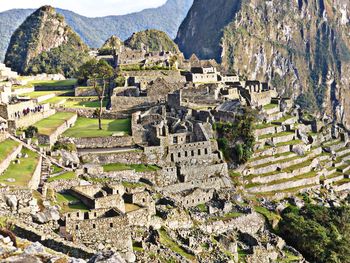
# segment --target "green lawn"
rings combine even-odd
[[[102,121],[102,130],[98,130],[98,119],[78,118],[78,119],[75,125],[64,133],[64,136],[68,137],[77,138],[105,137],[116,135],[121,136],[129,135],[131,132],[131,119],[108,120],[104,119]]]
[[[273,109],[278,107],[278,104],[268,104],[262,107],[266,110],[268,110]]]
[[[68,80],[63,80],[57,81],[53,80],[49,81],[34,81],[30,82],[31,85],[38,86],[56,87],[59,87],[72,86],[76,85],[77,81],[76,79],[66,79]]]
[[[21,158],[20,160],[20,164],[15,164],[11,163],[7,170],[5,171],[3,175],[0,176],[0,182],[5,184],[8,185],[14,186],[27,187],[28,184],[31,179],[34,172],[37,166],[39,159],[39,155],[25,148],[22,151],[23,154],[28,154],[28,158]],[[15,182],[7,182],[6,179],[8,179],[11,178],[15,179]]]
[[[68,95],[73,93],[75,91],[71,90],[56,90],[54,91],[36,91],[28,93],[21,95],[21,96],[33,98],[33,99],[52,94],[55,94],[57,96],[64,96],[64,95],[68,96]]]
[[[89,209],[82,203],[78,199],[73,196],[68,194],[64,194],[56,193],[56,198],[57,204],[61,207],[61,211],[64,213],[69,212],[80,210],[81,211],[88,211]],[[76,204],[68,204],[71,202],[80,202]]]
[[[96,100],[86,101],[70,99],[65,102],[64,105],[67,108],[98,108],[100,107],[100,103],[99,100]],[[104,109],[107,105],[108,100],[104,100],[103,103],[103,104]]]
[[[48,178],[47,182],[51,182],[59,180],[72,180],[77,178],[76,174],[73,172],[68,172],[61,174],[61,175]]]
[[[114,164],[108,164],[103,166],[105,172],[121,171],[128,170],[134,170],[137,172],[151,172],[156,171],[160,169],[159,167],[153,165],[137,164],[133,164],[127,165],[129,164],[116,163],[112,163]]]
[[[10,139],[6,139],[6,140],[0,143],[0,163],[2,163],[14,150],[18,147],[19,143],[15,141]]]
[[[54,132],[55,132],[57,128],[63,124],[69,119],[73,116],[75,115],[75,113],[67,112],[59,112],[55,114],[38,122],[33,125],[38,128],[38,133],[44,135],[50,135]]]

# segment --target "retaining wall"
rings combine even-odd
[[[11,164],[12,160],[16,159],[17,155],[20,153],[21,153],[22,148],[22,144],[21,144],[15,149],[14,150],[1,164],[0,162],[0,175],[7,169],[10,164]]]

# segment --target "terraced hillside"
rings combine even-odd
[[[330,127],[326,125],[322,127],[316,127],[314,122],[309,123],[298,116],[289,115],[288,113],[282,113],[279,106],[272,104],[262,110],[268,117],[266,123],[258,123],[255,128],[256,143],[253,157],[247,164],[242,174],[245,188],[248,193],[260,196],[276,198],[280,198],[315,188],[326,187],[332,187],[336,191],[342,191],[350,188],[350,149],[347,145],[348,141],[348,137],[345,133],[339,132],[332,132]]]

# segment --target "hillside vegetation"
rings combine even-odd
[[[5,58],[5,64],[14,70],[22,74],[53,73],[60,73],[72,77],[79,67],[88,57],[88,48],[79,37],[66,23],[63,17],[55,12],[54,8],[48,6],[44,6],[28,17],[12,36]]]

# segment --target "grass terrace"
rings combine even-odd
[[[63,135],[67,137],[80,138],[104,137],[115,136],[125,136],[131,134],[131,119],[125,119],[111,120],[103,119],[102,122],[102,130],[98,130],[98,119],[78,118],[76,124],[71,128],[66,131]]]
[[[20,159],[20,163],[18,164],[11,163],[7,170],[0,177],[0,183],[4,183],[4,184],[12,186],[27,187],[30,181],[39,161],[39,157],[38,154],[33,152],[28,149],[24,148],[22,151],[22,154],[27,154],[29,158],[22,158]],[[8,182],[7,179],[9,179],[11,178],[15,179],[15,182]]]
[[[88,100],[90,101],[82,100],[72,99],[70,98],[68,99],[64,102],[64,106],[67,108],[98,108],[100,107],[100,103],[96,96],[96,99],[94,100]],[[103,104],[104,109],[107,105],[108,101],[104,99]]]
[[[89,210],[84,204],[80,202],[80,200],[73,196],[68,194],[64,194],[56,193],[56,199],[57,203],[61,208],[63,213],[72,212],[79,210],[80,211],[89,211]],[[73,202],[76,204],[71,204],[69,203]]]
[[[36,86],[56,87],[61,87],[74,86],[77,84],[77,80],[75,79],[67,79],[65,80],[58,80],[45,81],[47,80],[41,81],[33,81],[28,84],[30,84]]]
[[[160,168],[154,165],[136,164],[132,164],[128,165],[128,164],[115,163],[113,164],[108,164],[103,166],[104,170],[104,172],[124,171],[127,170],[134,170],[137,172],[151,172],[159,170]]]
[[[71,90],[57,90],[53,91],[36,91],[28,93],[19,96],[29,97],[33,99],[40,98],[38,97],[54,94],[57,96],[62,96],[66,95],[67,96],[73,93],[75,91]]]
[[[60,175],[48,178],[48,180],[46,181],[50,182],[62,180],[73,180],[77,178],[77,175],[73,172],[66,172]]]
[[[38,128],[38,133],[44,135],[50,135],[56,131],[59,126],[60,126],[75,115],[75,113],[67,112],[59,112],[34,124],[34,126]]]
[[[1,163],[16,149],[19,145],[19,143],[15,141],[10,139],[3,140],[5,141],[0,142],[0,163]]]
[[[286,136],[295,134],[295,132],[279,132],[281,133],[269,134],[268,134],[260,136],[259,137],[258,139],[262,139],[275,138]]]

